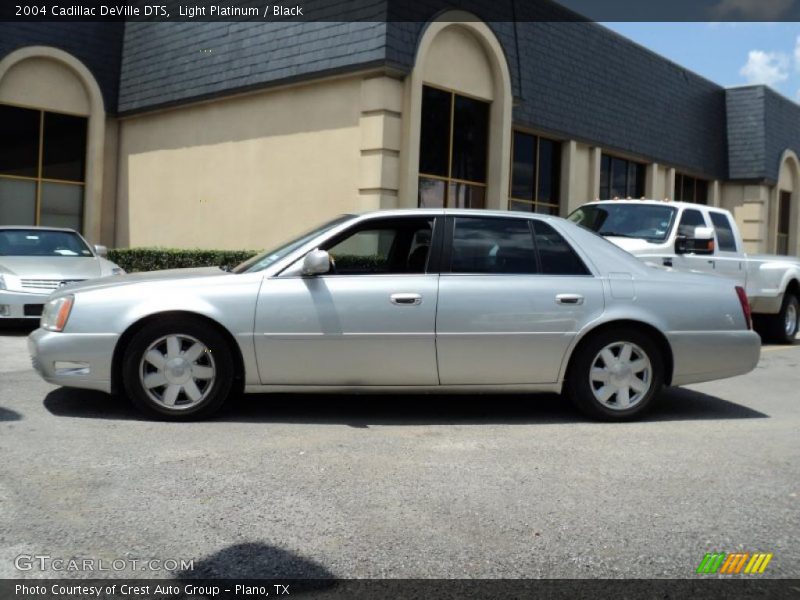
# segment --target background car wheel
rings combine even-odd
[[[224,337],[211,326],[190,318],[178,318],[167,321],[155,321],[148,324],[135,334],[125,351],[123,359],[123,382],[125,390],[134,405],[150,416],[172,420],[198,419],[208,417],[221,407],[230,394],[234,373],[234,367],[229,347]]]
[[[603,331],[582,342],[572,359],[565,384],[566,393],[584,413],[593,418],[604,420],[628,420],[639,416],[648,409],[662,388],[664,374],[663,357],[657,345],[648,335],[629,329]]]
[[[784,344],[793,344],[798,330],[798,325],[800,318],[800,302],[796,296],[788,292],[784,296],[781,309],[777,315],[757,315],[757,331],[768,341]]]

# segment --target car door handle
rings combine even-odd
[[[417,305],[421,304],[422,300],[422,295],[415,293],[395,293],[390,296],[390,300],[393,304],[400,305]]]
[[[556,304],[569,305],[582,305],[584,301],[584,296],[577,294],[558,294],[555,298]]]

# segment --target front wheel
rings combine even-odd
[[[135,406],[150,416],[171,420],[186,420],[208,417],[221,407],[230,393],[234,371],[234,367],[227,342],[221,334],[212,327],[193,319],[179,318],[168,321],[159,320],[146,324],[132,339],[125,352],[123,359],[123,381],[126,392]]]
[[[663,386],[664,371],[662,354],[650,336],[634,330],[621,329],[603,331],[584,341],[576,351],[568,371],[565,387],[567,394],[584,413],[596,419],[618,421],[634,419],[647,410]]]

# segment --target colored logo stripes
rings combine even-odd
[[[773,556],[773,553],[706,553],[696,571],[699,574],[712,574],[716,573],[725,574],[750,574],[763,573]]]

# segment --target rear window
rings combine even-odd
[[[727,251],[736,252],[737,250],[734,232],[728,216],[722,213],[710,212],[710,216],[716,233],[718,248],[721,251]]]
[[[550,275],[589,275],[590,273],[584,264],[566,240],[549,225],[536,219],[533,224],[537,249],[540,257],[542,273]]]

